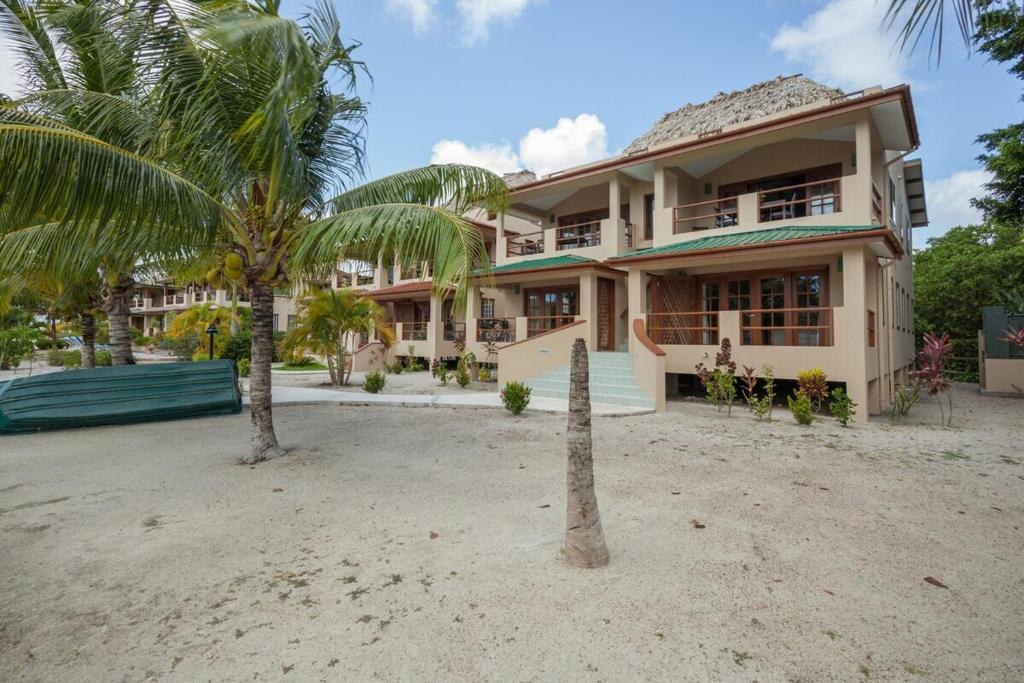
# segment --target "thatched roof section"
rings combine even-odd
[[[536,174],[530,170],[522,170],[504,174],[502,177],[506,184],[510,189],[514,189],[517,187],[537,180]]]
[[[705,133],[747,121],[763,118],[787,110],[843,95],[841,90],[821,84],[797,74],[792,76],[779,76],[774,79],[755,84],[745,89],[728,93],[721,93],[706,102],[698,104],[688,104],[677,110],[666,114],[646,133],[637,138],[624,150],[624,154],[632,154],[678,138]]]

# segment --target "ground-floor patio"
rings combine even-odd
[[[743,410],[728,420],[703,403],[670,403],[667,414],[594,420],[597,491],[612,561],[605,570],[568,569],[558,556],[564,529],[565,417],[478,410],[310,406],[275,408],[280,437],[291,455],[250,469],[233,464],[249,444],[245,416],[3,438],[0,444],[0,652],[0,680],[749,680],[1020,680],[1024,675],[1022,488],[1020,401],[979,396],[961,388],[955,396],[958,428],[940,430],[935,406],[920,404],[911,424],[890,425],[885,419],[844,431],[828,419],[800,429],[785,413],[769,424],[756,423]]]

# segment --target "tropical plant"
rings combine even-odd
[[[4,204],[5,224],[33,226],[45,215],[47,224],[7,235],[0,251],[17,257],[31,251],[40,240],[61,244],[69,261],[81,239],[112,261],[140,254],[189,255],[215,248],[236,253],[253,308],[250,463],[282,454],[273,428],[271,393],[273,290],[305,274],[324,274],[343,259],[398,253],[409,262],[431,262],[434,289],[464,302],[470,275],[489,265],[483,237],[461,214],[476,206],[501,211],[508,203],[508,189],[495,173],[459,165],[434,166],[391,175],[348,190],[349,183],[361,174],[365,105],[354,93],[361,64],[352,57],[354,46],[343,43],[333,5],[321,1],[299,22],[279,15],[279,4],[194,3],[182,14],[171,5],[104,4],[108,10],[143,20],[144,49],[133,49],[126,40],[111,47],[142,61],[142,97],[94,96],[64,82],[65,100],[89,102],[89,116],[55,118],[34,113],[28,101],[0,109],[0,198],[15,198]],[[19,39],[22,61],[55,65],[62,46]],[[128,284],[118,271],[107,285],[120,291]]]
[[[742,392],[744,400],[752,410],[753,407],[751,401],[756,398],[757,378],[755,368],[744,365],[742,366],[743,372],[740,376],[742,384]]]
[[[801,370],[797,372],[798,391],[808,397],[813,403],[815,412],[820,412],[821,406],[823,402],[829,395],[829,390],[827,382],[827,376],[824,370],[818,366],[810,369]]]
[[[946,374],[946,363],[952,348],[948,333],[939,337],[931,333],[924,333],[923,338],[923,345],[921,350],[918,354],[918,369],[911,371],[910,375],[920,380],[928,394],[936,399],[940,409],[941,423],[950,427],[952,423],[952,385]],[[948,419],[942,403],[941,394],[946,394],[948,402]]]
[[[362,387],[364,391],[375,394],[381,391],[384,387],[386,383],[386,375],[380,371],[374,371],[366,375]]]
[[[584,340],[577,338],[573,345],[570,362],[569,408],[567,432],[568,447],[566,532],[564,550],[565,560],[570,566],[582,568],[595,568],[607,565],[609,556],[604,537],[594,485],[588,355]]]
[[[788,406],[794,418],[798,424],[805,425],[809,425],[813,423],[815,417],[810,398],[805,394],[797,391],[794,395],[787,397]]]
[[[336,290],[312,290],[299,302],[299,313],[295,323],[285,339],[284,348],[294,353],[309,351],[326,358],[332,384],[339,386],[348,384],[353,364],[348,358],[348,351],[358,334],[374,331],[386,348],[394,344],[395,338],[393,330],[387,321],[387,313],[380,305],[350,289]]]
[[[832,399],[829,405],[829,409],[832,416],[836,418],[843,427],[847,427],[849,422],[855,414],[855,408],[857,404],[850,398],[842,387],[837,387],[831,394]]]
[[[39,333],[35,328],[27,326],[19,326],[0,331],[0,369],[17,368],[23,360],[31,357],[34,352],[36,341],[39,337]]]
[[[1015,330],[1009,327],[1006,331],[1006,340],[1024,352],[1024,327]]]
[[[723,405],[727,406],[727,414],[731,416],[731,407],[736,397],[736,383],[735,378],[736,364],[731,357],[731,342],[729,338],[723,338],[720,345],[720,350],[716,353],[715,368],[706,368],[701,361],[696,365],[696,375],[706,389],[706,399],[715,405],[717,411],[721,411]]]
[[[492,378],[491,369],[485,366],[481,366],[478,370],[478,377],[480,381],[487,382],[491,381]]]
[[[512,381],[507,383],[501,390],[500,395],[504,407],[515,415],[521,414],[529,404],[532,392],[531,388],[520,382],[516,381]]]
[[[435,375],[439,380],[441,385],[447,385],[449,377],[449,370],[445,365],[441,364],[437,367]]]
[[[247,358],[242,358],[237,361],[238,372],[241,377],[249,377],[251,370],[251,361]]]
[[[210,304],[192,306],[176,315],[167,329],[167,335],[172,341],[180,343],[194,339],[199,340],[199,344],[193,351],[193,359],[198,360],[194,355],[200,351],[204,357],[208,358],[208,331],[212,325],[218,330],[214,336],[214,356],[218,358],[225,348],[231,336],[230,329],[233,318],[230,309],[217,307]]]
[[[899,418],[907,417],[913,407],[920,399],[922,384],[919,379],[913,378],[906,384],[897,384],[895,388],[894,398],[894,402],[890,417],[890,421],[894,422]]]
[[[460,387],[465,388],[469,386],[471,379],[468,367],[468,353],[464,353],[459,356],[456,368],[454,372],[454,378]]]
[[[752,395],[748,400],[756,418],[760,421],[771,421],[774,404],[775,395],[774,390],[774,371],[771,365],[766,364],[762,368],[761,372],[764,389],[764,395],[760,397]]]

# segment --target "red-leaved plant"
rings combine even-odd
[[[1011,328],[1007,329],[1006,334],[1006,340],[1020,349],[1024,352],[1024,327],[1014,330]]]
[[[923,347],[918,356],[919,369],[912,371],[910,375],[921,380],[929,395],[935,397],[939,405],[942,422],[945,426],[951,426],[952,420],[952,385],[945,373],[945,362],[952,350],[952,346],[947,332],[940,337],[927,332],[923,336]],[[943,408],[941,397],[942,393],[946,394],[949,408],[948,419]]]

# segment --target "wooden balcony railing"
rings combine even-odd
[[[647,334],[657,345],[692,345],[696,344],[715,345],[719,343],[719,315],[716,310],[706,312],[687,312],[653,313],[647,315]]]
[[[164,298],[164,305],[183,305],[185,302],[185,294],[179,294],[177,295],[166,295]]]
[[[355,276],[355,285],[358,286],[372,285],[374,281],[374,277],[373,273],[356,273]]]
[[[764,222],[808,216],[836,213],[841,210],[841,178],[828,179],[775,188],[757,193],[758,203],[758,222]],[[769,200],[765,199],[768,194],[782,195],[782,198]]]
[[[745,345],[780,346],[833,346],[833,309],[829,307],[808,307],[801,308],[748,309],[740,312],[741,343]]]
[[[425,341],[427,338],[427,334],[429,322],[402,322],[402,341]]]
[[[695,230],[728,227],[738,225],[738,199],[734,197],[697,202],[673,207],[673,234]],[[689,211],[691,210],[697,215],[680,215],[680,211]]]
[[[872,216],[876,222],[883,223],[883,205],[882,196],[876,184],[872,180],[872,194],[871,198],[872,204]]]
[[[519,256],[544,253],[544,230],[535,232],[517,235],[508,237],[506,241],[506,256]]]
[[[597,246],[601,245],[601,220],[559,227],[557,231],[556,244],[556,250],[566,250]]]
[[[531,337],[574,323],[576,318],[576,315],[563,315],[559,316],[536,316],[527,318],[527,336]]]
[[[515,318],[489,318],[489,319],[477,319],[476,341],[481,342],[506,343],[511,343],[516,341],[516,323]]]

